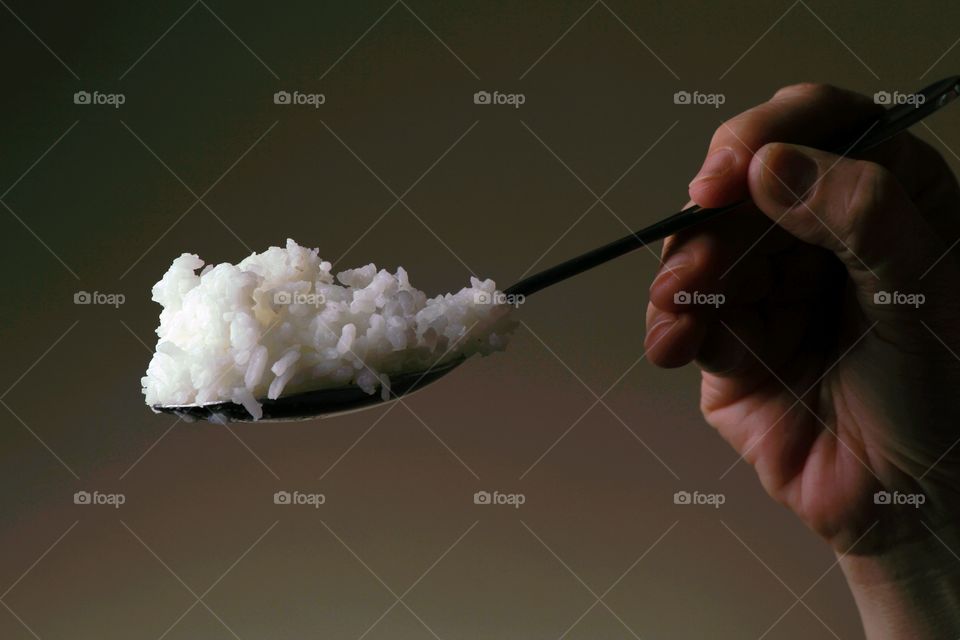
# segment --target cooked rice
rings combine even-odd
[[[400,266],[394,275],[371,264],[332,275],[330,262],[320,260],[317,249],[306,249],[287,239],[286,248],[272,247],[262,253],[251,255],[238,264],[206,265],[196,254],[181,254],[152,290],[152,299],[162,305],[156,351],[141,382],[147,405],[182,405],[229,401],[243,405],[256,420],[262,416],[260,399],[322,388],[356,385],[372,395],[379,387],[386,398],[389,393],[389,376],[421,370],[461,357],[504,349],[511,326],[508,308],[492,280],[469,279],[471,285],[458,292],[430,298],[410,284],[406,271]]]

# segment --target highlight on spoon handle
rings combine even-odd
[[[705,209],[695,205],[655,223],[637,232],[537,273],[524,279],[505,290],[506,295],[516,294],[528,296],[544,288],[595,267],[647,244],[652,243],[735,208],[744,203],[738,203],[720,208]]]
[[[625,254],[734,209],[750,201],[741,201],[724,207],[707,209],[694,205],[647,227],[604,246],[593,250],[523,279],[503,292],[508,295],[521,295],[526,296]],[[932,84],[915,94],[912,103],[893,106],[841,145],[832,147],[833,153],[844,156],[869,150],[908,128],[949,103],[960,95],[960,76],[952,76]]]

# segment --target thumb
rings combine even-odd
[[[940,254],[939,244],[930,228],[893,174],[879,164],[846,158],[807,147],[772,142],[760,149],[751,161],[748,174],[751,196],[760,210],[796,238],[833,252],[845,266],[864,308],[886,305],[885,295],[894,292],[905,294],[920,293],[921,277]]]

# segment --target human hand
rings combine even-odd
[[[960,188],[939,153],[910,134],[900,134],[858,161],[815,150],[830,145],[837,135],[866,126],[881,110],[866,97],[822,85],[797,85],[780,90],[771,100],[724,123],[715,133],[703,169],[689,187],[692,201],[709,208],[749,198],[755,202],[667,240],[663,254],[665,265],[651,286],[646,343],[648,358],[658,366],[677,367],[695,360],[702,370],[701,406],[705,419],[753,466],[767,492],[792,510],[839,553],[869,629],[858,581],[891,580],[891,584],[960,568],[946,547],[960,540],[960,402],[956,396],[960,385],[960,265],[949,249],[960,236]],[[879,491],[923,497],[923,507],[875,503]],[[953,622],[957,622],[957,590],[953,590]]]

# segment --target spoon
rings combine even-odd
[[[371,407],[384,401],[379,393],[368,393],[356,385],[350,385],[285,395],[275,399],[260,399],[263,415],[257,422],[305,420],[335,414],[341,414]],[[211,402],[213,403],[178,405],[153,405],[153,409],[158,412],[174,414],[186,421],[205,420],[218,423],[231,422],[250,422],[254,420],[243,405],[231,402]],[[465,359],[460,357],[443,364],[435,365],[425,371],[413,372],[390,376],[390,399],[411,394],[444,376],[462,363]]]
[[[527,296],[607,262],[615,258],[744,205],[750,201],[743,201],[717,208],[704,208],[694,205],[627,236],[525,278],[505,290],[504,294]],[[845,156],[869,150],[924,119],[960,95],[960,76],[953,76],[932,84],[916,93],[910,103],[893,106],[867,126],[833,150],[835,154]],[[274,400],[261,399],[263,414],[258,422],[302,420],[342,413],[370,407],[383,401],[380,394],[368,394],[358,386],[351,385],[286,395]],[[242,405],[230,402],[214,402],[201,404],[175,405],[153,405],[154,411],[173,414],[189,421],[197,420],[250,422],[254,419]],[[443,377],[464,362],[465,358],[459,357],[421,371],[390,376],[390,400],[415,392]]]

